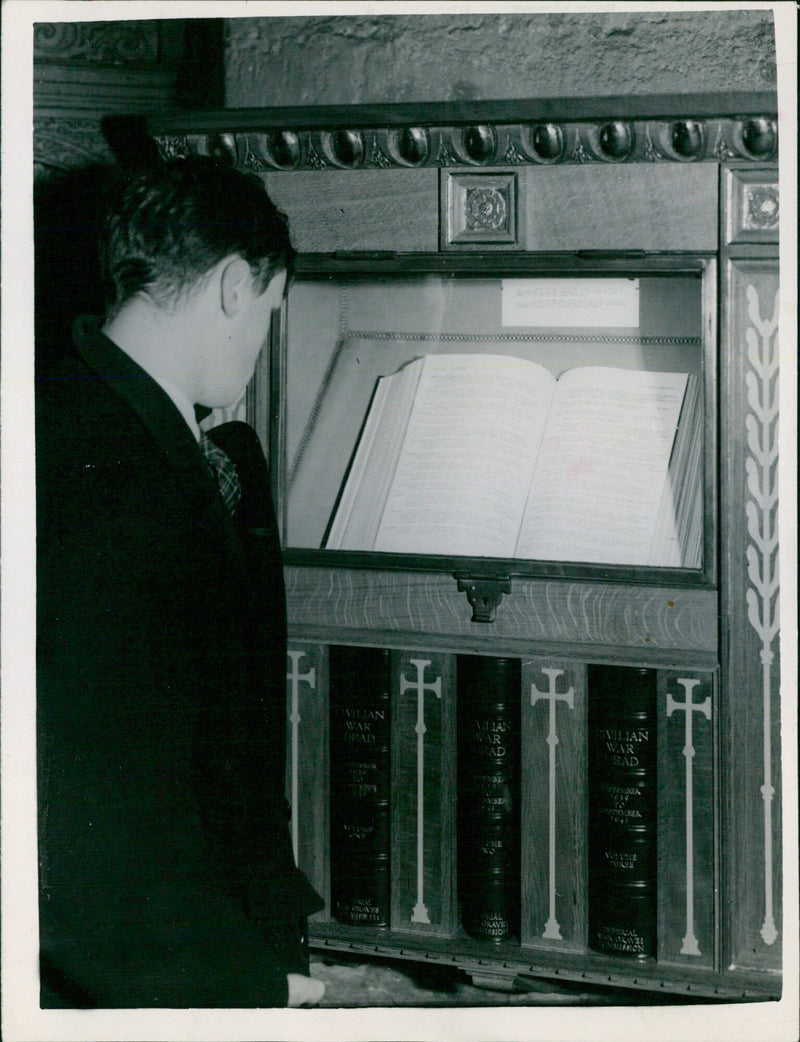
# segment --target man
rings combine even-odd
[[[37,695],[40,878],[41,1004],[46,1007],[253,1007],[315,1004],[325,987],[310,977],[303,937],[305,917],[323,904],[292,860],[285,797],[285,605],[277,530],[268,492],[266,464],[254,433],[243,424],[225,424],[208,446],[195,421],[195,405],[207,410],[235,403],[249,380],[295,263],[286,223],[258,180],[205,157],[165,162],[131,180],[110,212],[100,249],[109,299],[105,321],[79,320],[73,349],[37,378]],[[237,457],[238,475],[218,445]]]

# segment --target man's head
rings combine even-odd
[[[179,386],[194,403],[211,407],[232,405],[252,375],[257,356],[268,334],[272,311],[279,307],[293,275],[295,259],[286,217],[276,209],[259,179],[209,158],[195,157],[168,161],[130,181],[110,210],[101,244],[101,258],[107,297],[106,333],[153,375],[160,376]]]
[[[263,290],[278,271],[287,272],[287,289],[293,275],[295,252],[290,241],[287,218],[273,204],[259,179],[208,157],[189,157],[164,162],[129,182],[108,217],[100,249],[106,293],[106,319],[111,320],[128,301],[138,294],[146,294],[155,305],[168,310],[200,286],[211,269],[224,258],[236,254],[247,262],[253,275]]]

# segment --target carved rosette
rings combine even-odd
[[[724,231],[728,242],[740,244],[749,243],[777,243],[780,220],[780,208],[778,170],[774,165],[748,168],[738,165],[725,172],[726,194],[729,201],[727,220]]]
[[[762,230],[777,229],[779,221],[779,198],[777,185],[749,185],[746,190],[746,200],[743,225],[745,229]]]
[[[468,230],[505,231],[508,227],[509,208],[506,199],[506,194],[498,188],[468,188],[465,193],[465,225]]]
[[[156,140],[164,155],[174,154],[179,147],[187,153],[212,154],[221,141],[223,152],[232,161],[256,170],[345,169],[514,165],[607,164],[744,160],[758,162],[777,159],[777,120],[766,116],[750,116],[737,119],[613,119],[591,122],[552,122],[462,126],[410,126],[377,128],[307,129],[274,128],[211,134],[155,134]]]
[[[519,248],[518,226],[519,196],[516,172],[500,172],[492,173],[453,172],[445,175],[441,184],[442,214],[440,234],[442,247],[496,247]]]

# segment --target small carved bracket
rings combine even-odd
[[[509,576],[479,577],[456,574],[458,592],[466,592],[469,602],[473,609],[472,622],[489,623],[495,621],[496,610],[504,594],[511,592],[511,582]]]

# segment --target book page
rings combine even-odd
[[[556,383],[547,369],[514,357],[485,355],[427,355],[401,453],[374,544],[377,551],[477,556],[512,556],[530,478]]]
[[[637,565],[658,564],[649,559],[687,378],[686,374],[585,367],[569,371],[560,378],[531,487],[516,553],[520,558]]]
[[[703,403],[700,382],[695,376],[689,375],[668,472],[648,563],[664,566],[699,568],[702,562],[703,518],[703,430]]]
[[[402,448],[405,432],[425,360],[421,358],[409,363],[396,372],[379,378],[362,434],[325,544],[327,549],[350,549],[361,550],[373,547],[389,486]]]

